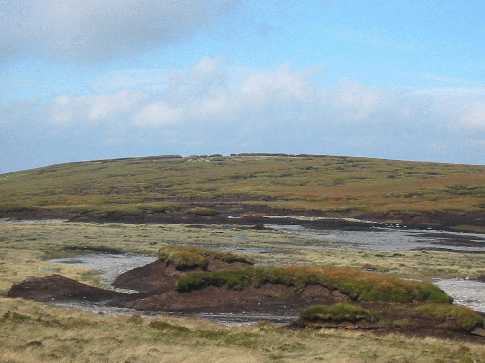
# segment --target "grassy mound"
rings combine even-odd
[[[160,260],[174,264],[178,270],[183,270],[197,268],[206,269],[211,259],[219,260],[229,264],[238,262],[240,263],[252,265],[254,263],[249,259],[240,255],[229,253],[211,251],[194,247],[182,247],[169,246],[159,249],[159,258]]]
[[[203,289],[210,286],[223,287],[230,289],[243,289],[250,286],[258,287],[267,283],[284,285],[290,287],[303,288],[308,285],[321,285],[331,289],[339,290],[354,300],[363,301],[401,302],[424,301],[446,303],[451,302],[451,298],[436,286],[427,283],[405,280],[399,278],[378,273],[366,272],[353,268],[333,267],[270,267],[266,268],[260,267],[254,267],[236,270],[212,272],[198,272],[190,273],[180,278],[177,283],[177,289],[180,293]]]
[[[475,328],[484,326],[484,319],[477,313],[472,310],[462,306],[447,304],[428,303],[417,307],[416,310],[418,314],[438,320],[441,323],[451,329],[459,331],[465,331],[469,332]]]
[[[332,305],[316,305],[309,308],[302,312],[300,318],[306,321],[333,322],[335,323],[348,322],[354,323],[360,321],[376,322],[377,316],[370,311],[354,304],[342,303]]]

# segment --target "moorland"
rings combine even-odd
[[[313,228],[367,229],[367,223],[348,218],[372,220],[371,227],[398,223],[401,228],[427,228],[481,232],[485,227],[485,167],[477,166],[380,160],[375,159],[302,155],[235,155],[230,157],[215,155],[180,158],[175,156],[105,160],[65,164],[0,175],[0,275],[0,324],[2,328],[0,362],[177,362],[225,362],[296,361],[381,362],[485,362],[485,352],[481,337],[469,334],[470,330],[483,325],[483,316],[451,303],[449,297],[430,283],[435,279],[481,279],[485,274],[485,255],[464,250],[371,250],[323,242],[311,234],[296,234],[270,227],[267,223],[310,223]],[[193,316],[181,317],[159,313],[150,316],[134,311],[117,314],[86,311],[8,296],[13,286],[31,277],[43,279],[55,274],[98,288],[113,289],[100,271],[78,263],[61,263],[56,259],[99,254],[152,256],[160,261],[198,269],[172,281],[177,293],[201,296],[210,290],[240,296],[269,282],[301,290],[300,284],[308,280],[335,288],[346,295],[330,303],[299,310],[300,320],[289,327],[263,321],[249,326],[226,326]],[[211,271],[210,260],[214,254],[224,259],[229,251],[252,263],[234,271]],[[201,256],[178,252],[186,246],[209,251]],[[308,217],[296,222],[287,216]]]
[[[203,221],[224,222],[228,216],[253,215],[299,215],[359,218],[416,225],[428,225],[466,230],[484,231],[485,226],[485,167],[466,165],[397,161],[365,158],[325,156],[293,156],[237,155],[226,157],[217,155],[213,156],[176,157],[172,156],[105,160],[64,164],[0,175],[0,217],[15,217],[28,219],[47,218],[66,218],[79,221],[146,222],[173,223]]]

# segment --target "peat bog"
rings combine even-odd
[[[127,338],[148,346],[145,356],[161,357],[152,348],[163,346],[168,352],[172,344],[206,344],[219,354],[258,360],[313,360],[318,354],[329,359],[399,361],[401,356],[410,361],[461,361],[481,361],[484,330],[479,280],[485,275],[485,168],[477,166],[307,155],[253,155],[135,158],[63,164],[34,170],[0,175],[0,231],[0,277],[1,324],[10,332],[2,338],[5,347],[4,360],[18,361],[17,351],[32,355],[32,361],[66,358],[68,354],[85,355],[85,360],[94,359],[90,350],[98,345],[87,337],[123,340],[128,350]],[[222,313],[244,322],[245,316],[260,323],[249,327],[220,327],[197,319],[197,315],[212,318]],[[48,338],[63,329],[83,338],[76,351],[63,347],[57,357],[49,356],[61,342]],[[96,307],[91,313],[54,307],[50,303]],[[343,343],[350,336],[355,357],[345,349],[330,349]],[[395,348],[403,342],[414,349]],[[118,352],[104,358],[115,362]],[[101,319],[108,332],[96,326]],[[263,321],[284,322],[284,326]],[[325,345],[319,337],[327,336]]]

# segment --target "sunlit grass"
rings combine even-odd
[[[366,272],[346,267],[312,267],[290,266],[288,267],[259,267],[225,271],[209,272],[193,272],[180,277],[177,282],[177,290],[181,292],[189,292],[213,286],[239,290],[249,287],[260,287],[266,284],[277,284],[302,289],[310,285],[319,285],[341,292],[357,301],[394,302],[407,302],[426,301],[447,303],[452,300],[437,287],[431,284],[417,281],[404,280],[393,276],[377,273]]]
[[[165,262],[174,264],[177,269],[182,270],[197,268],[206,269],[211,259],[221,261],[230,264],[235,262],[251,265],[255,263],[252,260],[242,255],[225,252],[218,252],[200,248],[184,246],[165,246],[160,249],[159,254],[159,259]]]
[[[69,309],[63,309],[28,301],[0,298],[0,361],[16,363],[61,362],[171,362],[232,362],[236,363],[267,362],[313,362],[317,361],[332,362],[414,362],[418,363],[439,362],[482,362],[485,355],[484,345],[432,338],[413,338],[397,334],[375,335],[370,332],[326,329],[316,330],[291,330],[274,327],[270,324],[261,324],[250,327],[225,327],[203,320],[188,318],[175,318],[162,315],[153,317],[101,315]]]

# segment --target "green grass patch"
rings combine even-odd
[[[469,332],[475,328],[484,326],[484,319],[476,312],[468,308],[462,306],[447,304],[439,304],[434,303],[430,304],[425,304],[417,307],[416,311],[420,314],[437,320],[451,329],[461,331],[465,331]]]
[[[302,312],[300,317],[305,321],[334,322],[334,323],[349,322],[354,323],[360,321],[374,322],[378,320],[377,316],[372,312],[357,305],[345,303],[337,303],[339,304],[327,305],[316,305],[309,308]]]
[[[485,189],[483,186],[469,185],[449,185],[446,189],[446,193],[462,196],[478,196],[482,197],[485,196]]]
[[[378,273],[366,272],[353,268],[337,267],[256,267],[228,271],[208,272],[194,272],[181,277],[177,283],[177,289],[180,293],[203,289],[210,286],[222,287],[230,289],[243,289],[250,286],[258,287],[267,284],[278,284],[301,289],[308,285],[321,285],[331,289],[338,290],[355,300],[363,301],[402,302],[425,301],[449,303],[452,299],[436,286],[428,283],[400,279],[396,277]]]
[[[153,321],[149,323],[149,327],[158,331],[165,332],[163,333],[180,334],[190,334],[191,330],[185,327],[172,324],[169,323],[165,321],[159,320],[157,321]]]
[[[28,315],[23,314],[13,311],[8,311],[0,318],[0,322],[1,321],[7,322],[5,321],[14,322],[24,322],[32,320],[32,317]]]
[[[191,214],[199,216],[214,216],[218,214],[218,213],[215,209],[211,208],[203,207],[195,207],[188,210],[188,213]]]
[[[194,247],[180,247],[168,246],[160,249],[159,254],[160,260],[174,264],[178,270],[184,270],[196,268],[206,269],[211,259],[219,260],[228,263],[241,263],[251,265],[254,263],[249,258],[239,255],[231,253],[212,251]]]

